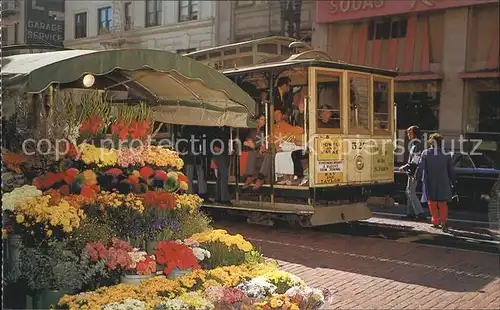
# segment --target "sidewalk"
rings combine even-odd
[[[343,236],[311,230],[280,229],[237,224],[220,225],[232,233],[240,233],[253,243],[266,257],[277,260],[283,269],[302,277],[310,286],[327,289],[331,292],[323,309],[495,309],[500,308],[499,255],[433,247],[412,243],[405,243],[371,238]]]

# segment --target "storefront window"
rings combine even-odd
[[[395,101],[397,105],[397,129],[405,129],[413,125],[417,125],[423,130],[438,130],[439,126],[439,110],[440,92],[428,93],[430,92],[399,92],[395,94]]]
[[[486,92],[478,92],[479,98],[479,113],[478,132],[500,132],[500,94],[496,91],[488,91]]]
[[[357,75],[351,75],[349,78],[350,83],[349,108],[349,130],[354,132],[359,131],[368,131],[369,127],[369,87],[370,81],[368,77],[361,76]]]

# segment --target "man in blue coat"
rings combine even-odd
[[[453,183],[455,179],[451,155],[446,153],[443,148],[443,139],[441,135],[435,133],[431,135],[429,140],[432,146],[428,149],[422,152],[422,156],[416,173],[417,177],[421,177],[423,172],[424,193],[428,201],[429,209],[432,216],[431,223],[436,227],[441,226],[444,232],[448,231],[447,225],[448,213],[448,202],[452,201],[453,191]]]

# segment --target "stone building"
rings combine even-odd
[[[256,0],[242,1],[231,1],[232,10],[230,26],[232,25],[231,42],[238,42],[272,36],[288,36],[298,38],[309,43],[312,36],[315,6],[315,1],[311,0],[291,0],[269,1]]]
[[[399,70],[395,91],[395,99],[398,105],[398,129],[402,130],[408,126],[416,123],[426,130],[432,131],[437,130],[449,137],[471,132],[500,133],[499,62],[499,0],[426,0],[394,1],[338,0],[334,1],[317,1],[313,42],[314,47],[328,52],[333,59],[358,64]]]
[[[136,0],[130,1],[115,0],[111,1],[66,1],[65,46],[70,48],[91,49],[120,48],[142,48],[159,49],[183,53],[206,48],[226,42],[218,37],[218,11],[223,2],[213,1],[181,0],[176,1],[156,0]]]

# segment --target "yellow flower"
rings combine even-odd
[[[20,214],[16,216],[16,222],[19,223],[23,223],[25,218],[24,217],[24,216]]]
[[[46,231],[46,236],[48,237],[52,236],[53,233],[52,230],[51,231],[50,229]]]

